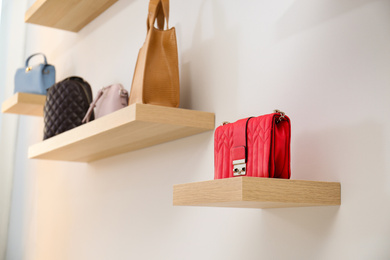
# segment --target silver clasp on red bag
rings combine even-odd
[[[276,123],[280,123],[285,117],[285,113],[277,109],[276,110],[275,108],[274,113],[279,113],[280,115],[281,116],[277,119]]]
[[[242,160],[234,160],[233,163],[233,176],[241,176],[246,175],[246,166],[245,159],[240,159]]]

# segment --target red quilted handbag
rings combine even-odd
[[[281,111],[275,109],[275,113],[265,115],[257,117],[252,117],[239,120],[234,123],[225,123],[215,130],[214,140],[215,174],[214,179],[228,178],[238,176],[281,178],[290,179],[290,148],[291,132],[290,119]]]

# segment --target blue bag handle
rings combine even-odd
[[[44,58],[44,64],[47,65],[47,61],[46,56],[42,53],[37,53],[33,54],[27,58],[26,63],[26,67],[28,67],[29,60],[33,57],[37,55],[42,55]]]

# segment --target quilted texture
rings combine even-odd
[[[71,77],[57,83],[51,87],[48,91],[44,108],[44,139],[47,139],[51,137],[76,127],[82,124],[82,121],[89,107],[92,100],[92,92],[89,84],[81,78],[77,77]],[[90,120],[94,120],[94,115],[92,115]]]
[[[231,152],[238,135],[246,135],[246,144],[246,176],[255,177],[286,178],[290,178],[290,119],[286,116],[280,123],[276,123],[276,120],[280,115],[275,113],[248,119],[247,130],[241,128],[246,126],[239,122],[243,120],[221,126],[216,129],[214,137],[214,143],[215,179],[228,178],[233,177],[233,160]]]
[[[219,179],[224,178],[233,177],[233,169],[231,155],[230,151],[233,145],[233,140],[234,124],[226,124],[228,125],[221,126],[216,129],[214,136],[214,149],[215,179]]]

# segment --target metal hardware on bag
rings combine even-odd
[[[127,97],[128,94],[126,90],[124,89],[120,89],[119,91],[119,95],[122,97]]]
[[[231,123],[227,121],[223,121],[225,122],[222,122],[221,126],[228,124],[229,124]]]
[[[277,109],[276,110],[275,108],[274,113],[279,113],[280,115],[281,116],[277,119],[276,123],[280,123],[281,122],[284,117],[285,119],[285,113]]]
[[[50,71],[48,70],[43,70],[43,74],[50,74]]]
[[[246,175],[246,166],[245,159],[242,159],[238,160],[234,160],[233,163],[234,167],[233,168],[233,176],[241,176]]]
[[[25,72],[28,72],[33,68],[30,66],[26,68]]]

